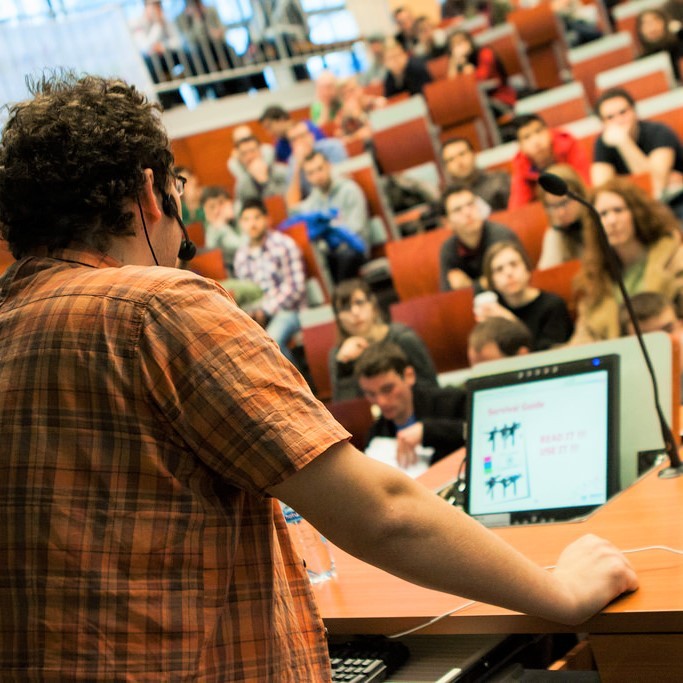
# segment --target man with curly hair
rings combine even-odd
[[[168,141],[156,110],[134,88],[116,80],[62,78],[40,82],[31,100],[11,106],[0,144],[0,230],[18,261],[0,278],[0,432],[4,437],[0,468],[0,670],[11,679],[99,681],[330,681],[325,633],[304,566],[292,548],[277,497],[295,508],[340,546],[407,579],[572,624],[585,619],[623,591],[637,588],[637,578],[625,559],[608,542],[588,536],[565,550],[554,573],[545,573],[487,531],[396,470],[370,461],[348,444],[348,434],[331,417],[262,329],[239,309],[219,285],[174,267],[183,238],[178,219],[180,183],[174,178]]]

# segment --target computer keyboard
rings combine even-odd
[[[340,643],[330,643],[329,647],[332,669],[332,679],[335,683],[341,681],[348,683],[376,683],[384,680],[406,662],[409,656],[409,650],[403,643],[390,640],[380,636],[367,636]]]

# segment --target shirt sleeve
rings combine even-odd
[[[229,299],[228,295],[214,283],[187,275],[184,279],[177,277],[172,284],[162,283],[145,312],[140,327],[138,361],[141,380],[161,426],[165,424],[175,443],[174,458],[189,457],[188,466],[197,458],[214,471],[227,483],[257,495],[264,495],[268,488],[286,479],[334,444],[348,438],[348,433],[338,425],[321,403],[313,396],[302,377],[282,356],[273,340]]]
[[[276,233],[280,239],[278,241],[278,250],[281,254],[280,270],[281,280],[280,285],[263,296],[262,308],[267,315],[271,316],[280,309],[291,310],[297,309],[303,297],[305,290],[305,274],[303,261],[301,253],[295,242],[285,234]]]
[[[451,270],[461,268],[462,265],[455,252],[455,245],[453,239],[449,238],[442,246],[440,252],[440,287],[441,291],[450,291],[451,289],[448,279],[448,274]]]

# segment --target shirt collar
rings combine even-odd
[[[80,243],[73,243],[66,248],[49,250],[44,246],[35,248],[30,251],[30,255],[42,258],[47,258],[80,264],[89,267],[97,268],[114,267],[122,267],[124,264],[112,257],[90,246]]]

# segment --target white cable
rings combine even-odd
[[[437,622],[451,615],[464,610],[474,605],[478,602],[473,600],[435,617],[424,623],[405,631],[389,635],[387,638],[394,639],[406,636],[428,627]],[[660,545],[654,545],[624,550],[623,549],[622,554],[631,554],[645,551],[656,550],[660,550],[683,556],[683,550]],[[557,565],[550,565],[543,568],[547,570],[554,569]]]

